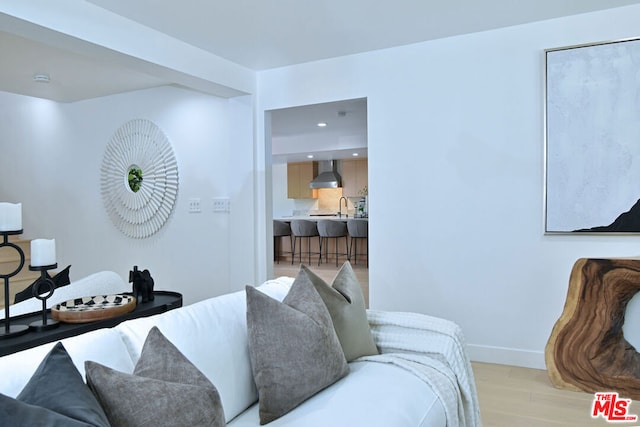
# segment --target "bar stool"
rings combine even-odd
[[[343,221],[327,220],[319,220],[317,224],[318,232],[320,236],[320,254],[318,264],[319,266],[321,264],[322,256],[322,249],[324,246],[325,252],[325,258],[328,263],[328,247],[329,239],[335,239],[335,252],[330,253],[335,256],[336,262],[336,268],[338,265],[338,258],[342,255],[348,258],[349,256],[349,251],[347,225]],[[345,247],[347,252],[343,253],[338,253],[338,241],[340,237],[345,237]]]
[[[293,236],[292,263],[294,263],[296,251],[296,244],[300,237],[299,246],[299,262],[301,262],[302,252],[302,238],[307,238],[307,244],[308,248],[307,252],[309,259],[308,263],[311,264],[311,254],[320,254],[316,252],[311,253],[311,238],[319,235],[315,221],[303,220],[291,220],[291,228]]]
[[[288,236],[290,241],[290,248],[292,248],[291,252],[285,252],[293,254],[292,235],[291,226],[286,222],[278,220],[274,220],[273,223],[274,249],[274,257],[277,261],[278,265],[282,254],[282,243],[281,238]]]
[[[354,260],[354,264],[357,264],[357,242],[360,240],[366,239],[367,247],[367,267],[369,266],[368,251],[368,220],[363,220],[353,219],[347,221],[347,226],[348,232],[351,237],[350,253],[349,258]]]

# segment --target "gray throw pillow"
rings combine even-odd
[[[91,427],[96,425],[74,419],[42,407],[31,405],[25,403],[7,396],[0,394],[0,425],[14,427],[32,427],[36,426],[57,427]]]
[[[225,418],[218,391],[210,381],[161,333],[157,327],[153,327],[149,332],[133,374],[123,373],[91,361],[85,362],[87,382],[105,410],[112,427],[125,426],[147,426],[151,427],[184,425],[189,426],[225,426]]]
[[[295,280],[289,292],[281,303],[250,286],[246,287],[247,299],[247,322],[250,358],[254,377],[258,391],[260,424],[265,424],[274,420],[289,412],[307,399],[348,374],[349,369],[332,324],[327,308],[309,280],[303,278]]]
[[[81,375],[75,366],[62,344],[58,342],[43,360],[25,387],[15,399],[0,394],[0,425],[15,426],[62,426],[66,427],[83,426],[109,426],[108,419],[100,405],[84,382]]]
[[[364,297],[358,280],[348,260],[343,265],[334,278],[332,285],[329,285],[305,266],[301,265],[297,280],[302,276],[306,276],[321,296],[331,316],[332,321],[347,361],[351,361],[362,356],[375,355],[379,353],[373,339],[367,318]]]

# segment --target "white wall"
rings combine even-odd
[[[128,281],[128,272],[134,264],[150,270],[158,288],[183,292],[185,304],[241,288],[244,284],[255,283],[253,212],[254,208],[253,127],[253,102],[251,96],[228,100],[174,87],[163,87],[68,104],[64,104],[0,92],[0,200],[23,202],[24,238],[56,238],[59,267],[71,264],[71,279],[77,279],[99,270],[114,270]],[[106,214],[100,194],[100,167],[106,145],[116,130],[124,123],[137,117],[154,121],[168,136],[178,162],[179,188],[176,206],[167,223],[159,232],[147,239],[132,239],[119,232]],[[212,197],[230,197],[232,214],[213,213]],[[201,197],[203,213],[188,214],[188,200],[193,197]]]
[[[640,253],[639,236],[547,236],[543,234],[543,49],[637,36],[640,5],[612,10],[474,34],[261,72],[258,77],[257,153],[268,160],[263,151],[263,110],[362,97],[368,98],[369,190],[372,202],[370,217],[370,299],[372,308],[415,311],[448,318],[460,323],[467,337],[472,359],[544,368],[543,352],[548,336],[563,307],[570,269],[578,257],[628,256]]]

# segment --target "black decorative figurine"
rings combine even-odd
[[[147,269],[140,271],[135,265],[129,274],[129,283],[133,283],[133,295],[136,299],[137,304],[154,300],[153,290],[154,286],[154,281]]]

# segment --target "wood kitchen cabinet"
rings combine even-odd
[[[342,161],[342,192],[345,197],[359,197],[363,196],[362,192],[363,188],[368,186],[368,159],[347,159]]]
[[[296,163],[287,163],[287,188],[288,198],[292,199],[317,198],[317,190],[312,190],[309,186],[310,182],[318,175],[318,166],[317,162],[296,162]]]

